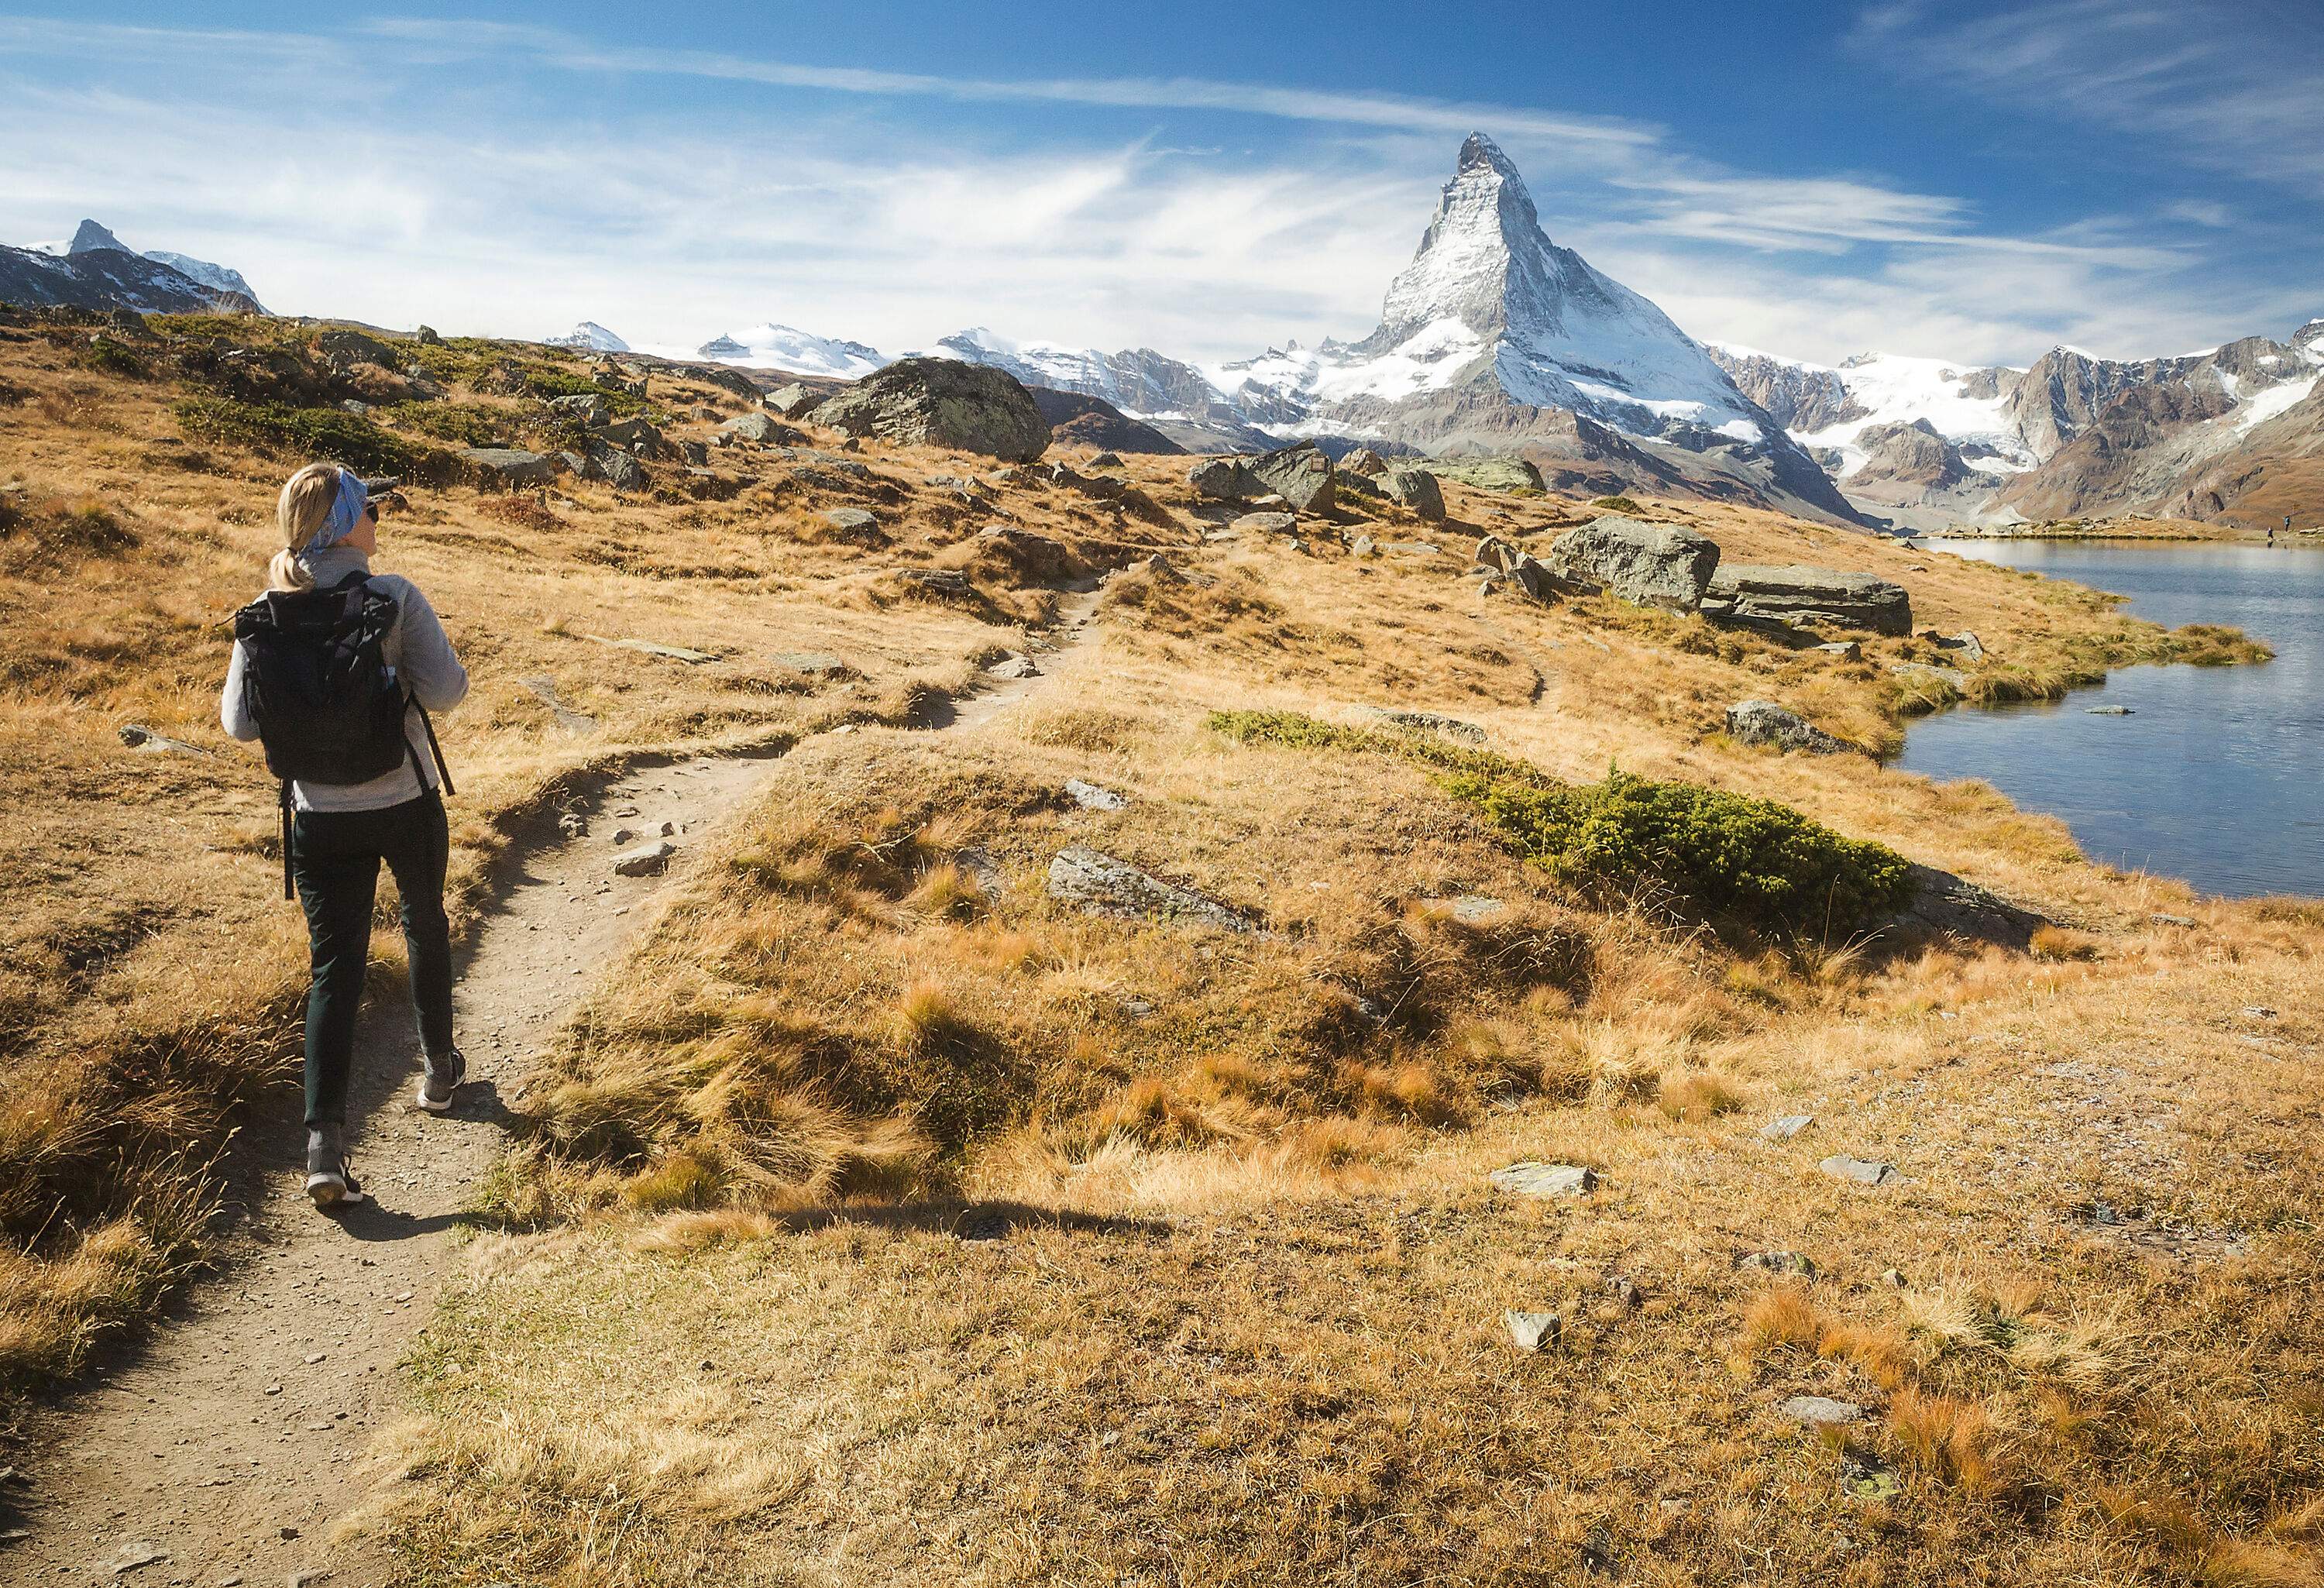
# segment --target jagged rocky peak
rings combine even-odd
[[[1481,337],[1490,338],[1533,317],[1524,311],[1546,309],[1553,324],[1560,272],[1533,201],[1518,171],[1495,143],[1481,133],[1472,133],[1462,143],[1453,179],[1446,185],[1412,263],[1392,282],[1385,297],[1381,328],[1375,337],[1398,341],[1442,319],[1457,319]]]
[[[583,320],[573,330],[562,336],[548,338],[545,345],[611,353],[627,352],[631,350],[628,344],[613,332],[596,322]]]
[[[79,224],[69,245],[68,254],[79,254],[101,250],[110,250],[125,253],[132,252],[107,228],[90,218],[84,218]]]

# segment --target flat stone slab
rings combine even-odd
[[[1046,883],[1050,897],[1092,912],[1137,919],[1165,919],[1190,922],[1239,934],[1256,930],[1255,923],[1227,905],[1166,882],[1125,861],[1077,844],[1060,852],[1052,861]]]
[[[842,673],[851,670],[843,659],[829,653],[812,651],[788,651],[775,654],[772,660],[779,664],[809,675],[823,675]]]
[[[1859,1159],[1847,1154],[1835,1154],[1821,1161],[1818,1167],[1827,1175],[1869,1186],[1884,1186],[1900,1181],[1903,1177],[1895,1166],[1885,1163]]]
[[[675,846],[665,841],[656,840],[617,853],[613,857],[613,869],[616,875],[637,876],[656,874],[665,870],[676,852]]]
[[[1077,779],[1071,779],[1064,786],[1064,792],[1081,808],[1111,811],[1124,808],[1129,801],[1127,797],[1116,791]]]
[[[1557,1343],[1561,1331],[1560,1316],[1554,1313],[1517,1310],[1504,1311],[1504,1322],[1517,1349],[1527,1353],[1536,1353]]]
[[[1860,1420],[1865,1416],[1863,1408],[1856,1404],[1821,1396],[1797,1396],[1785,1400],[1779,1408],[1784,1416],[1806,1426],[1816,1426],[1847,1424]]]
[[[1491,1171],[1488,1178],[1495,1188],[1520,1195],[1538,1196],[1581,1196],[1595,1190],[1599,1183],[1599,1176],[1587,1167],[1549,1164],[1527,1160]]]
[[[986,676],[1005,680],[1025,679],[1041,676],[1039,668],[1030,658],[1020,655],[1010,655],[985,669]]]
[[[563,699],[553,679],[544,674],[520,679],[520,684],[549,708],[560,728],[568,733],[580,734],[594,730],[597,725],[595,718],[574,708]]]
[[[1432,733],[1473,744],[1484,743],[1487,736],[1481,725],[1434,712],[1389,709],[1379,709],[1375,712],[1379,718],[1397,727],[1416,731]]]
[[[695,665],[717,661],[718,657],[713,653],[643,640],[611,638],[584,632],[580,637],[596,643]]]
[[[1293,513],[1281,512],[1260,512],[1242,514],[1231,521],[1230,528],[1238,531],[1258,533],[1290,533],[1298,528],[1298,520]]]
[[[161,734],[140,725],[129,724],[122,726],[117,733],[123,744],[144,753],[211,756],[215,752],[204,747]]]
[[[1811,1114],[1796,1114],[1779,1117],[1762,1128],[1760,1134],[1763,1140],[1775,1141],[1791,1140],[1813,1124],[1815,1117]]]

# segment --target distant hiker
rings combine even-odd
[[[465,1076],[465,1060],[454,1042],[450,943],[443,900],[449,833],[439,789],[451,788],[426,711],[447,711],[466,695],[469,680],[429,601],[408,579],[370,573],[368,557],[376,548],[380,510],[359,476],[333,464],[311,464],[292,475],[281,492],[277,513],[284,544],[268,565],[269,592],[235,616],[235,642],[220,706],[224,729],[239,741],[261,740],[281,787],[285,898],[296,892],[309,925],[311,976],[305,1022],[306,1190],[320,1209],[364,1200],[346,1160],[346,1113],[355,1023],[366,965],[379,866],[383,860],[396,880],[423,1061],[417,1105],[445,1113]]]

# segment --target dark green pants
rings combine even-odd
[[[367,959],[379,869],[383,860],[395,879],[401,897],[410,994],[424,1052],[439,1057],[454,1048],[451,959],[443,894],[448,849],[447,822],[441,798],[434,792],[385,809],[354,812],[300,811],[294,819],[291,847],[292,877],[309,927],[311,977],[305,1029],[306,1118],[309,1128],[345,1124],[355,1033]]]

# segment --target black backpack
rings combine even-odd
[[[281,780],[285,898],[292,897],[290,865],[291,781],[353,785],[382,777],[417,755],[402,728],[406,709],[418,711],[446,792],[455,792],[427,713],[403,687],[383,654],[384,642],[399,614],[397,602],[369,585],[359,569],[327,589],[269,593],[235,614],[234,636],[244,647],[244,704],[259,728],[269,770]]]

